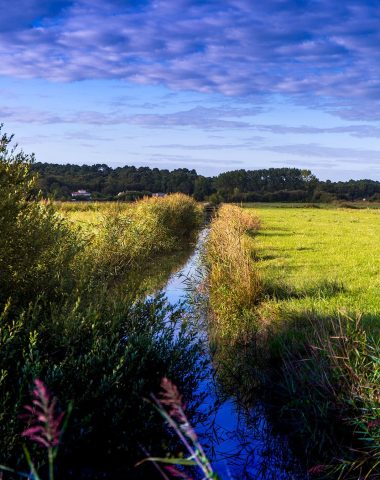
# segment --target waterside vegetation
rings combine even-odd
[[[58,436],[60,412],[51,420],[57,431],[49,440],[48,461],[35,444],[27,454],[42,477],[75,479],[154,478],[158,461],[170,466],[164,475],[188,477],[181,466],[198,467],[206,479],[217,477],[190,423],[197,418],[196,409],[203,396],[197,388],[211,366],[192,315],[180,305],[172,306],[159,291],[174,268],[186,257],[203,220],[203,207],[195,201],[196,190],[156,197],[148,196],[133,202],[59,202],[43,199],[33,165],[35,159],[13,146],[12,137],[2,134],[0,145],[0,464],[12,465],[19,471],[28,467],[22,454],[22,420],[19,416],[34,384],[34,400],[51,405],[45,383],[60,399],[62,405],[73,405],[58,460],[52,462]],[[373,480],[380,478],[380,309],[378,301],[379,210],[353,208],[353,204],[325,207],[319,204],[297,205],[256,204],[254,209],[224,203],[212,220],[204,256],[207,271],[209,319],[208,337],[214,371],[223,397],[232,397],[249,411],[257,404],[266,405],[266,415],[274,420],[274,428],[285,432],[311,475],[332,479]],[[212,182],[204,178],[198,186],[208,187],[215,200],[242,198],[256,182],[276,192],[281,181],[294,188],[304,181],[309,197],[318,185],[310,172],[293,169],[274,169],[257,173],[241,172],[236,181],[246,181],[247,192],[232,187],[235,175],[225,174],[218,179],[220,190],[212,192]],[[23,437],[39,436],[33,418]],[[145,456],[155,460],[136,469],[134,465]],[[179,438],[163,426],[155,406]],[[181,441],[190,456],[180,457]],[[94,173],[114,175],[103,166]],[[150,394],[163,388],[159,398]],[[186,413],[180,392],[186,400]]]
[[[212,224],[208,249],[211,319],[210,328],[215,347],[215,360],[219,368],[220,382],[236,393],[238,399],[254,403],[257,397],[266,399],[269,413],[275,414],[275,424],[289,434],[298,453],[303,452],[305,463],[313,475],[329,478],[377,479],[380,471],[380,379],[379,308],[376,294],[378,278],[376,261],[378,210],[325,209],[260,207],[253,210],[243,209],[238,214],[236,206],[224,206]],[[226,236],[231,247],[232,253],[225,246]],[[258,216],[262,224],[258,232]],[[230,229],[236,221],[240,226]]]
[[[167,376],[177,384],[187,399],[190,419],[197,400],[194,396],[197,384],[202,375],[202,362],[199,358],[200,346],[188,322],[183,322],[184,314],[181,308],[170,306],[160,293],[144,300],[140,283],[148,276],[156,259],[170,253],[183,251],[183,246],[191,242],[201,220],[201,209],[192,198],[179,194],[159,199],[141,200],[126,210],[114,205],[100,215],[94,227],[80,227],[66,218],[63,206],[60,214],[54,204],[42,201],[36,190],[36,179],[30,169],[34,158],[12,148],[12,138],[4,134],[0,140],[0,233],[2,247],[0,251],[0,462],[24,470],[26,465],[22,454],[21,421],[20,416],[35,378],[42,379],[66,406],[73,400],[73,409],[57,463],[58,478],[109,478],[125,474],[130,478],[145,478],[150,475],[148,467],[134,469],[134,463],[144,455],[141,446],[162,456],[175,441],[167,432],[152,405],[141,400],[159,389],[161,378]],[[38,449],[32,449],[31,454],[41,475],[49,467]]]

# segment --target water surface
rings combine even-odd
[[[259,480],[302,480],[308,477],[301,470],[284,437],[274,433],[271,425],[267,418],[264,405],[258,402],[254,408],[247,409],[238,404],[233,396],[228,396],[221,389],[217,379],[217,372],[214,367],[207,340],[207,321],[200,317],[198,335],[205,340],[205,352],[208,362],[206,377],[199,387],[199,393],[204,395],[205,399],[201,407],[201,413],[206,414],[207,420],[202,424],[195,427],[209,455],[215,469],[223,479],[246,480],[254,479]],[[204,289],[202,282],[205,274],[205,270],[202,264],[202,250],[209,231],[206,227],[200,233],[194,251],[180,270],[171,276],[163,291],[171,304],[184,303],[185,308],[193,309],[191,291],[196,291],[200,288]]]

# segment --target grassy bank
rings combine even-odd
[[[252,396],[252,386],[257,370],[256,354],[252,346],[256,344],[256,340],[259,330],[259,326],[255,312],[256,307],[262,294],[262,284],[259,272],[255,266],[255,261],[253,253],[254,235],[260,224],[257,216],[236,206],[222,204],[212,222],[205,253],[208,270],[209,302],[210,310],[209,335],[210,345],[218,380],[221,385],[221,391],[227,395],[232,394],[245,401]]]
[[[379,470],[379,420],[380,416],[379,395],[379,317],[377,256],[379,252],[378,240],[378,210],[334,209],[267,206],[262,205],[254,210],[245,210],[248,214],[259,215],[262,225],[259,233],[253,240],[244,230],[236,231],[237,261],[232,260],[229,267],[235,277],[245,270],[239,266],[242,256],[249,258],[251,274],[258,282],[253,295],[245,289],[247,275],[243,273],[231,293],[226,286],[220,290],[225,294],[220,297],[219,288],[228,277],[225,271],[219,285],[212,280],[213,271],[211,266],[211,306],[216,314],[217,324],[221,324],[219,317],[225,318],[221,329],[227,332],[231,329],[241,341],[249,335],[249,345],[244,341],[244,355],[235,350],[229,341],[219,345],[224,333],[216,335],[217,360],[222,350],[222,378],[231,391],[238,391],[239,395],[253,398],[259,386],[265,386],[277,417],[291,435],[297,450],[304,455],[309,467],[321,464],[314,472],[333,478],[377,478]],[[242,294],[243,311],[234,308],[237,289]],[[216,260],[211,258],[214,263],[226,265],[223,248]],[[239,313],[231,318],[230,307]],[[233,370],[234,360],[239,367]]]
[[[78,210],[74,208],[69,204],[59,204],[59,211],[63,213],[74,226],[81,225],[83,234],[87,236],[88,241],[85,251],[85,257],[91,259],[90,265],[86,264],[86,272],[91,271],[93,276],[101,278],[102,282],[112,283],[127,279],[131,288],[132,279],[135,284],[149,276],[150,269],[158,264],[161,268],[165,269],[166,256],[173,257],[173,254],[184,253],[194,239],[196,231],[202,220],[202,208],[191,198],[182,194],[174,194],[161,198],[146,198],[131,204],[102,204],[88,205],[89,210],[82,207]],[[140,274],[146,272],[145,276]]]
[[[40,202],[35,192],[35,179],[30,173],[31,158],[22,153],[16,154],[10,151],[10,138],[3,136],[0,150],[0,233],[2,246],[0,257],[0,463],[25,468],[20,433],[23,427],[20,417],[35,378],[41,378],[60,400],[64,409],[73,400],[73,410],[60,453],[59,478],[114,478],[122,475],[131,478],[146,478],[150,471],[133,469],[134,463],[144,455],[142,447],[162,455],[173,441],[153,407],[142,399],[158,389],[162,377],[170,377],[189,400],[189,415],[196,400],[193,393],[202,374],[202,365],[199,359],[201,345],[194,338],[190,324],[185,329],[182,323],[183,311],[172,307],[160,296],[147,300],[137,300],[136,271],[140,276],[139,283],[149,276],[156,259],[164,255],[183,250],[183,245],[191,240],[200,222],[200,208],[193,200],[183,195],[139,201],[125,209],[121,206],[106,206],[102,212],[91,204],[85,206],[91,210],[79,212],[93,215],[90,227],[79,228],[77,220],[70,222],[64,215],[78,213],[62,206],[59,214],[53,204]],[[44,472],[43,456],[38,450],[31,452],[38,467]]]

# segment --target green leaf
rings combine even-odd
[[[34,480],[41,480],[35,468],[34,464],[32,460],[29,452],[26,446],[23,446],[24,453],[30,469]]]
[[[136,466],[138,466],[144,463],[149,461],[152,462],[156,462],[168,464],[180,465],[191,466],[195,466],[196,464],[195,460],[187,459],[176,458],[158,457],[149,457],[145,459],[144,459],[136,464]]]

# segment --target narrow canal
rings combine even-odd
[[[206,226],[200,233],[194,250],[184,266],[176,273],[171,276],[163,291],[171,304],[184,303],[186,309],[193,311],[193,316],[197,318],[198,334],[203,340],[205,344],[204,350],[208,365],[205,379],[200,384],[198,393],[205,397],[199,411],[207,419],[201,424],[196,425],[196,429],[208,453],[214,468],[223,480],[227,479],[242,480],[303,480],[308,478],[292,453],[287,443],[286,438],[274,432],[265,412],[265,406],[259,402],[250,409],[244,408],[231,396],[227,396],[221,389],[218,383],[218,372],[214,367],[207,334],[207,319],[204,314],[199,313],[199,307],[194,300],[193,292],[204,291],[203,285],[205,274],[205,269],[202,263],[202,252],[207,238],[208,230]],[[203,308],[202,312],[208,311]]]

